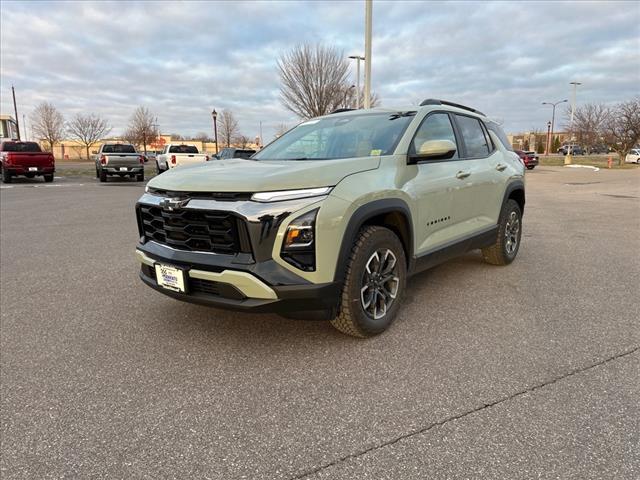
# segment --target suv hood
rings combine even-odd
[[[378,168],[381,157],[360,157],[354,158],[330,160],[286,161],[258,161],[234,159],[226,160],[216,160],[193,167],[181,167],[166,172],[154,178],[148,183],[149,187],[171,191],[212,192],[256,192],[334,186],[348,175]]]

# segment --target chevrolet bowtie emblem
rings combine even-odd
[[[184,199],[176,198],[165,198],[160,202],[160,206],[163,210],[171,212],[184,207],[187,205],[190,199],[188,198]]]

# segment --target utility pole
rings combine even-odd
[[[263,136],[262,125],[262,121],[259,122],[260,136],[260,142],[259,147],[261,148],[263,144]]]
[[[547,156],[549,155],[550,145],[550,134],[551,124],[550,120],[547,124],[547,136],[546,147],[545,156]]]
[[[365,75],[364,98],[364,108],[368,110],[371,106],[371,64],[372,54],[371,50],[372,34],[372,0],[365,0]]]
[[[12,90],[13,102],[15,117],[16,127],[16,131],[18,138],[18,140],[21,140],[19,123],[19,119],[17,110],[14,86],[12,84]]]
[[[567,148],[567,154],[564,161],[565,165],[572,163],[572,153],[574,143],[573,140],[573,125],[575,108],[576,98],[576,94],[577,86],[582,84],[579,82],[575,82],[570,82],[570,85],[573,85],[572,99],[571,103],[570,128],[569,144]]]
[[[23,126],[23,130],[25,137],[25,141],[28,141],[27,127],[26,126],[25,114],[22,114]]]
[[[361,93],[360,84],[360,62],[361,60],[365,60],[365,57],[357,55],[353,55],[348,57],[350,59],[355,59],[357,64],[356,84],[357,88],[356,105],[356,109],[360,109],[360,91]]]
[[[551,129],[551,137],[553,137],[554,133],[555,110],[558,104],[568,102],[568,101],[569,100],[565,99],[560,101],[553,103],[555,102],[542,102],[542,105],[551,105],[553,108],[552,112]]]

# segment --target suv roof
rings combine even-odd
[[[479,110],[460,104],[444,100],[434,99],[426,99],[419,104],[419,106],[404,106],[395,108],[391,107],[375,107],[367,110],[371,112],[387,112],[391,113],[398,112],[407,112],[411,111],[416,112],[425,108],[430,108],[434,106],[438,106],[453,107],[445,110],[456,111],[453,109],[459,109],[484,117],[484,121],[493,121]],[[326,115],[342,115],[346,116],[350,115],[366,113],[367,111],[360,109],[340,108]]]

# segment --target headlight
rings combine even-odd
[[[322,187],[318,188],[314,188],[297,190],[290,190],[267,192],[260,192],[252,195],[251,200],[259,202],[274,202],[279,201],[299,199],[318,196],[326,195],[331,191],[332,187]]]
[[[315,221],[319,209],[315,209],[298,217],[291,222],[287,228],[283,242],[282,247],[281,255],[283,259],[292,265],[304,271],[315,271]]]

